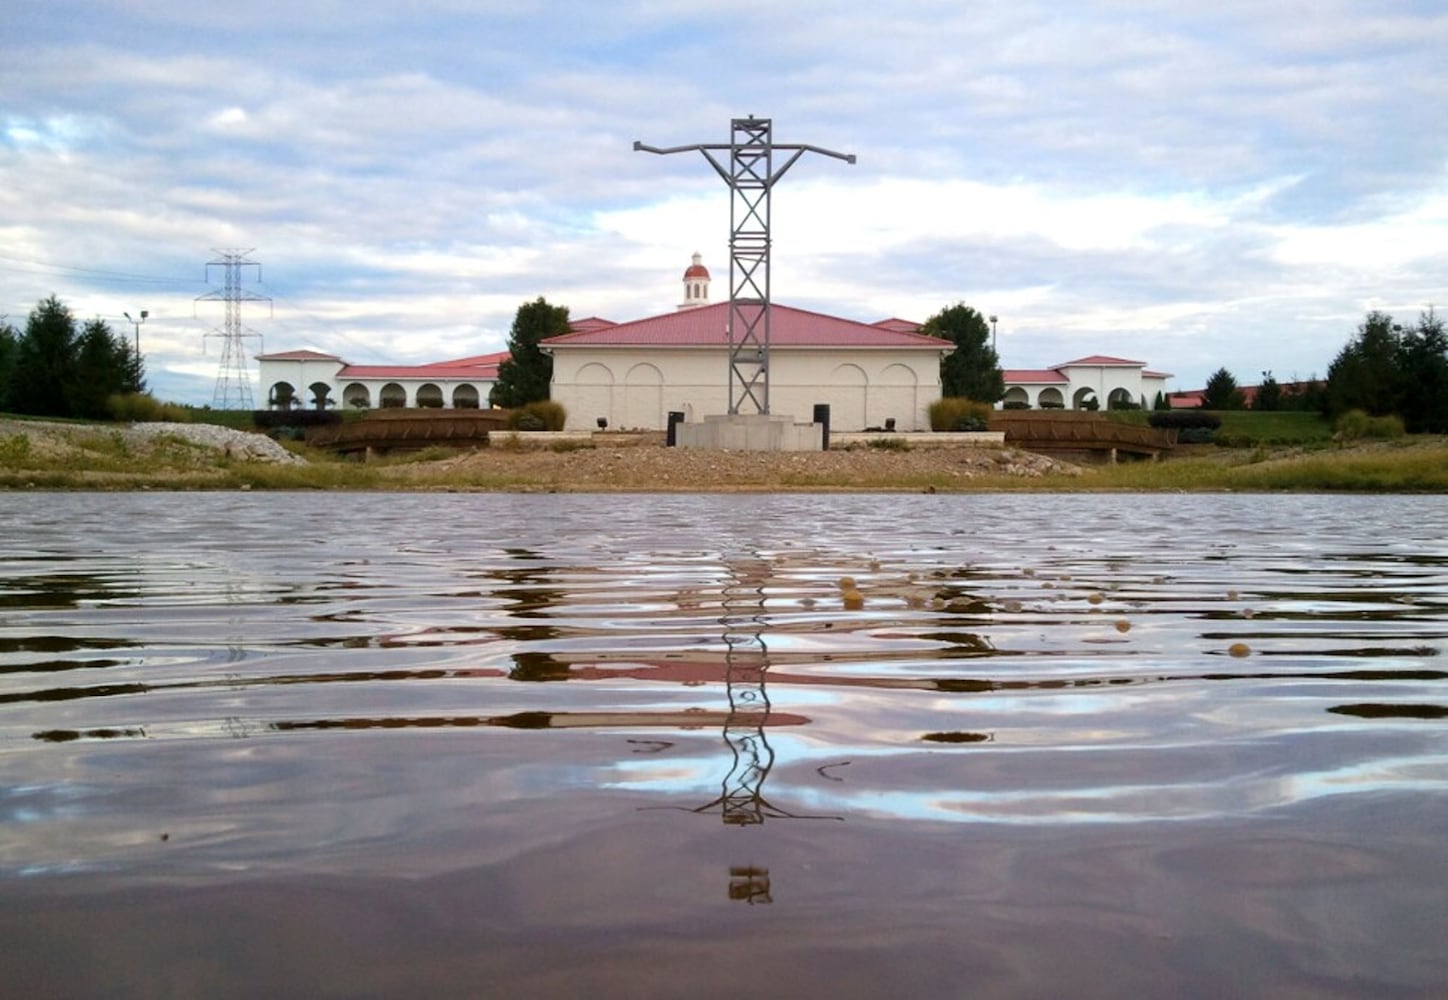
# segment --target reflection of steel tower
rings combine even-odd
[[[663,154],[699,150],[731,188],[729,351],[729,415],[738,414],[748,402],[755,413],[769,414],[770,284],[770,195],[774,185],[806,150],[855,163],[855,156],[808,145],[777,145],[772,142],[772,120],[751,117],[731,120],[731,143],[658,148],[635,141],[634,150]],[[713,153],[729,150],[730,164],[727,171]],[[775,168],[775,151],[793,151],[793,155]]]
[[[244,259],[252,250],[215,250],[220,258],[206,263],[208,277],[212,266],[224,267],[224,283],[222,292],[212,292],[199,296],[197,300],[223,300],[225,304],[225,320],[223,330],[205,336],[222,338],[222,356],[213,396],[213,407],[220,409],[253,409],[250,378],[247,369],[244,341],[248,337],[260,340],[260,335],[246,329],[241,322],[241,302],[246,301],[272,301],[267,297],[241,289],[241,268],[255,266],[260,281],[260,264]]]
[[[726,683],[730,709],[722,734],[732,754],[732,764],[723,781],[721,800],[723,822],[730,825],[751,825],[763,822],[765,801],[762,796],[762,787],[774,762],[774,752],[768,741],[765,730],[771,708],[766,688],[767,652],[762,634],[762,624],[757,616],[744,631],[736,631],[726,623]]]

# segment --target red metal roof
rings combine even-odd
[[[1009,384],[1065,384],[1070,382],[1069,378],[1058,370],[1052,369],[1007,369],[1002,372],[1004,381]]]
[[[1124,359],[1101,355],[1093,355],[1066,362],[1053,367],[1060,368],[1079,366],[1110,367],[1118,366],[1123,367],[1143,367],[1145,362]]]
[[[341,361],[341,357],[311,350],[303,349],[272,354],[256,355],[256,361]]]
[[[907,320],[896,318],[888,318],[869,325],[894,332],[918,332],[922,324]]]
[[[550,347],[590,346],[599,347],[724,347],[728,342],[729,303],[717,303],[693,309],[674,312],[611,326],[581,329],[581,324],[574,324],[574,332],[544,340],[543,344]],[[884,328],[787,306],[773,305],[771,312],[770,341],[772,347],[803,348],[878,348],[931,350],[947,353],[955,347],[950,342],[916,333]]]
[[[510,352],[505,350],[488,354],[479,355],[444,361],[429,363],[420,367],[431,369],[438,368],[469,368],[476,367],[496,369],[499,364],[510,357]]]
[[[336,374],[338,379],[366,379],[453,380],[475,381],[496,378],[496,366],[451,366],[443,363],[428,365],[412,366],[362,365],[346,365]]]
[[[574,332],[581,332],[618,326],[617,322],[594,316],[571,322],[570,329]]]

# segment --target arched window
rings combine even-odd
[[[344,405],[350,409],[366,409],[371,407],[371,398],[369,390],[364,384],[355,382],[346,386],[343,395]]]
[[[279,381],[271,386],[268,395],[268,404],[271,409],[290,410],[297,404],[295,389],[289,382]]]
[[[383,385],[379,395],[381,408],[402,408],[406,406],[406,392],[400,384],[393,382]]]

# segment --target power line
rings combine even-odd
[[[38,271],[71,272],[80,275],[96,276],[105,280],[132,283],[177,284],[198,284],[197,279],[190,278],[163,277],[51,263],[32,258],[17,257],[12,255],[0,254],[0,260],[26,265]]]

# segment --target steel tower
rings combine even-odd
[[[633,149],[662,155],[699,150],[731,189],[730,272],[730,303],[728,317],[729,367],[729,415],[745,412],[769,413],[770,286],[770,198],[773,187],[805,152],[815,152],[854,164],[857,157],[809,145],[776,145],[772,139],[772,120],[752,117],[731,119],[731,141],[727,144],[699,144],[666,148],[652,147],[636,140]],[[716,155],[727,150],[730,158],[727,170]],[[776,153],[792,153],[776,165]]]
[[[244,343],[247,338],[261,339],[260,335],[244,327],[241,321],[241,302],[246,301],[272,301],[267,297],[241,288],[241,268],[257,267],[257,280],[260,281],[260,263],[245,259],[253,250],[214,250],[220,259],[207,262],[206,273],[209,281],[212,267],[222,267],[224,271],[223,290],[198,296],[196,301],[220,300],[225,302],[225,320],[222,330],[206,334],[205,338],[218,337],[222,340],[222,355],[212,402],[213,407],[219,409],[254,409]]]

